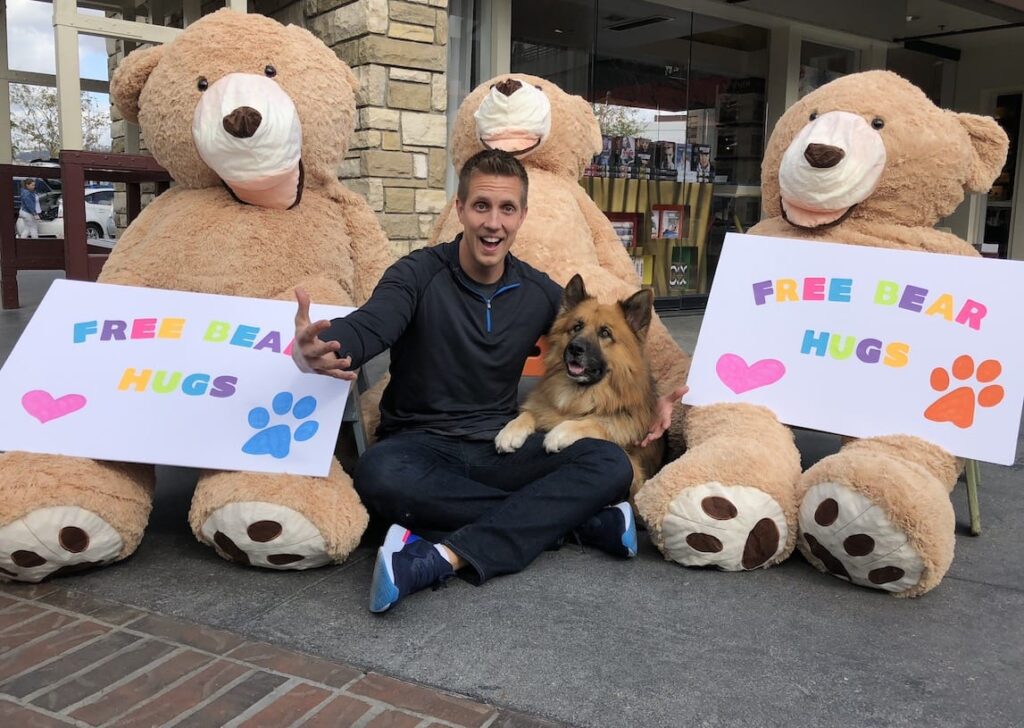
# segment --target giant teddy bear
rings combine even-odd
[[[913,436],[894,435],[852,441],[793,480],[781,463],[735,457],[731,463],[694,462],[695,450],[669,465],[641,491],[635,502],[665,556],[685,564],[713,564],[729,568],[744,567],[730,559],[724,564],[720,555],[754,525],[783,513],[790,538],[798,531],[800,552],[818,569],[854,583],[907,597],[920,595],[937,586],[953,560],[954,516],[949,494],[957,479],[958,462],[940,447]],[[971,256],[978,254],[967,242],[933,227],[963,201],[965,191],[986,192],[1002,168],[1009,143],[994,119],[938,109],[917,87],[891,72],[873,71],[840,78],[807,95],[784,113],[769,140],[762,168],[763,219],[750,233],[917,251]],[[740,405],[718,405],[705,409],[729,420],[728,426],[757,441],[769,432]]]
[[[391,260],[389,243],[365,200],[339,184],[335,173],[353,129],[357,81],[349,68],[309,32],[262,17],[220,10],[191,25],[171,43],[134,52],[119,66],[111,84],[111,95],[126,119],[139,122],[153,156],[171,173],[177,185],[155,199],[127,229],[101,272],[100,282],[294,301],[293,288],[303,286],[319,304],[357,305],[364,301]],[[0,577],[26,581],[123,559],[136,549],[147,523],[154,485],[153,467],[12,452],[0,455]],[[345,471],[334,461],[326,478],[219,471],[201,472],[188,518],[196,537],[230,560],[276,569],[309,568],[345,558],[358,543],[368,519]]]

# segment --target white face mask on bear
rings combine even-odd
[[[297,202],[301,193],[300,161],[302,140],[301,127],[295,106],[288,94],[272,79],[255,74],[233,73],[220,78],[203,93],[193,117],[192,135],[200,156],[230,188],[238,199],[251,204],[278,209],[287,209]]]
[[[550,133],[551,123],[551,106],[545,94],[539,89],[515,79],[506,79],[493,87],[474,114],[479,139],[488,148],[498,149],[515,154],[523,154],[539,146]]]
[[[886,164],[886,148],[878,132],[859,115],[841,111],[834,111],[823,114],[806,124],[784,153],[779,172],[779,182],[783,208],[788,221],[795,225],[810,228],[837,222],[854,206],[869,197],[878,185]]]

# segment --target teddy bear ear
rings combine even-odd
[[[573,103],[577,105],[579,114],[578,118],[584,127],[584,132],[591,146],[590,151],[593,156],[601,152],[603,147],[601,130],[593,109],[589,101],[580,96],[571,96]]]
[[[131,122],[137,122],[139,113],[139,99],[143,88],[151,73],[160,61],[165,50],[164,44],[147,48],[137,49],[124,58],[116,70],[110,83],[110,94],[115,104],[125,119]]]
[[[957,113],[957,119],[969,135],[972,150],[970,167],[965,185],[970,192],[987,192],[996,178],[1001,172],[1007,156],[1009,141],[1006,133],[992,117],[961,113]]]

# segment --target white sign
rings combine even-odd
[[[694,355],[685,404],[739,401],[764,405],[788,424],[858,437],[910,433],[937,444],[956,455],[1003,464],[1013,464],[1024,395],[1024,340],[1021,335],[1024,312],[1024,263],[732,234],[726,238]]]
[[[59,280],[51,287],[0,372],[0,449],[79,456],[105,460],[324,476],[328,473],[348,392],[348,382],[298,371],[290,356],[296,303]],[[354,309],[313,304],[311,314],[314,319],[345,316]]]

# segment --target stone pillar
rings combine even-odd
[[[306,26],[351,66],[363,85],[356,98],[358,110],[356,131],[339,175],[350,188],[366,196],[399,256],[423,245],[430,234],[434,221],[446,202],[445,175],[447,160],[446,79],[448,23],[447,0],[305,0]]]

